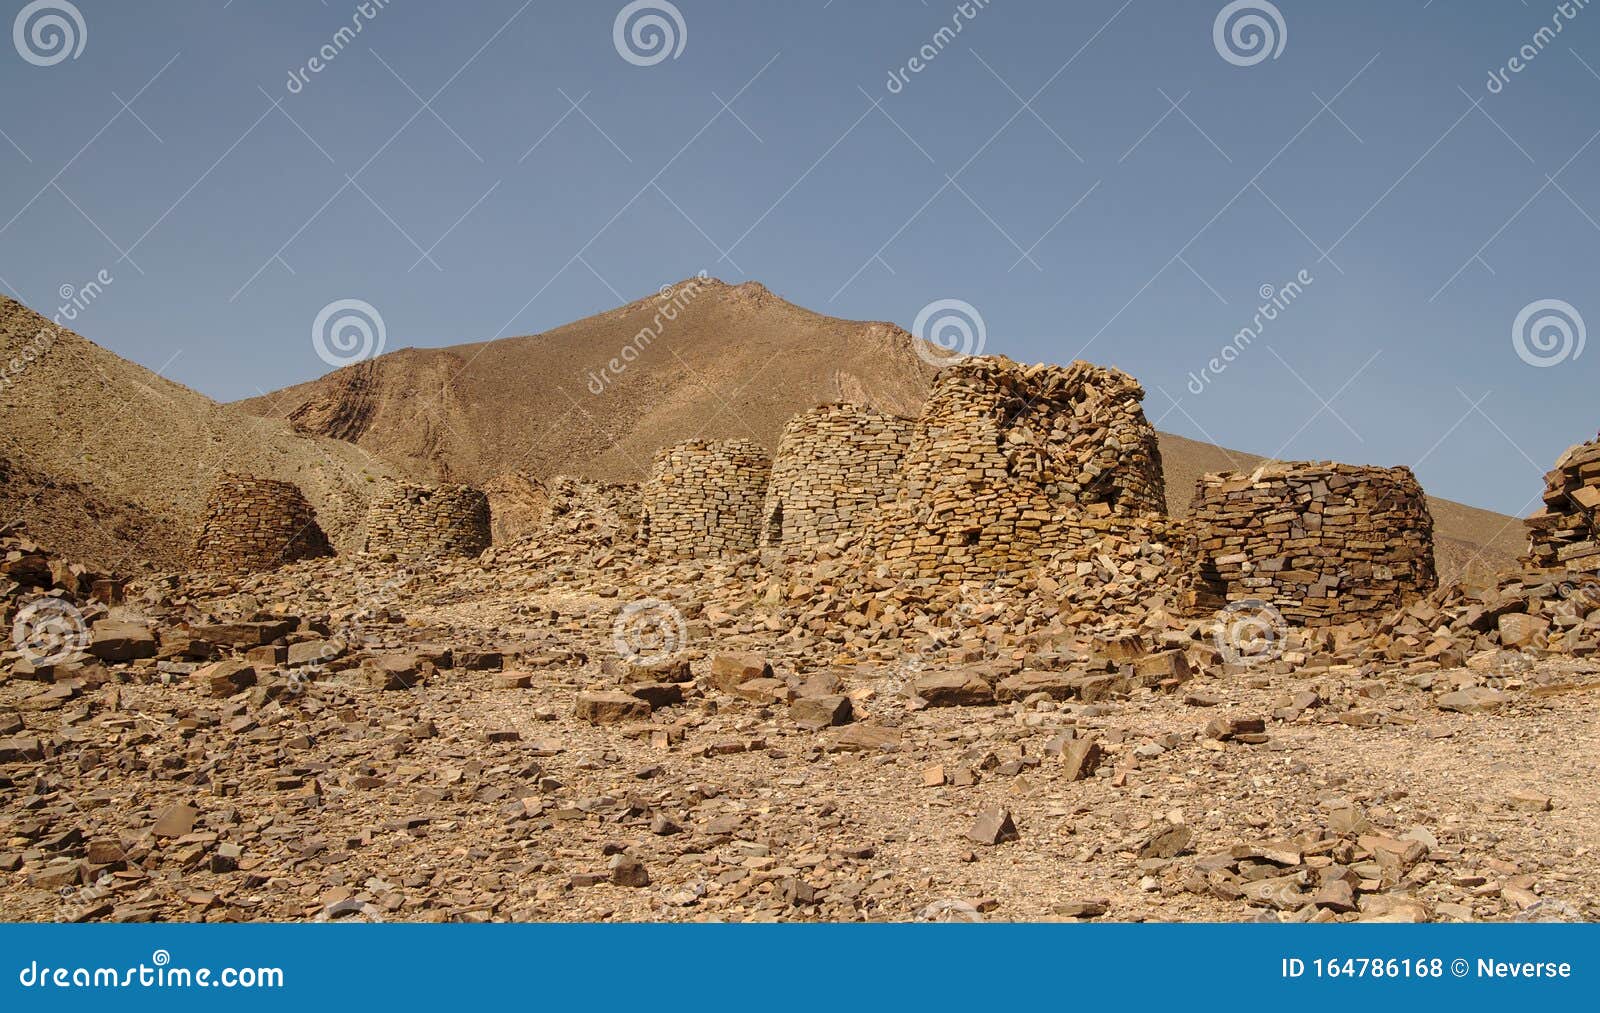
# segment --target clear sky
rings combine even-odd
[[[756,278],[790,300],[829,314],[913,325],[925,305],[961,299],[981,315],[985,350],[1043,362],[1085,358],[1127,369],[1146,384],[1148,414],[1168,431],[1260,454],[1415,466],[1431,493],[1523,514],[1560,450],[1595,434],[1600,348],[1577,355],[1578,320],[1600,325],[1600,3],[1499,0],[1283,0],[1233,12],[1216,35],[1222,0],[676,0],[679,18],[638,10],[617,42],[618,0],[369,1],[267,0],[77,0],[77,4],[3,2],[13,42],[0,48],[0,288],[47,314],[103,271],[112,279],[71,324],[110,349],[222,400],[249,396],[326,373],[311,331],[324,306],[354,298],[378,309],[388,350],[534,333],[641,296],[702,270],[730,282]],[[1263,294],[1287,306],[1256,325]],[[665,52],[648,44],[661,24],[674,36]]]

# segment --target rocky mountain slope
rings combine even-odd
[[[789,303],[755,282],[732,286],[714,279],[689,279],[642,300],[536,335],[434,349],[406,349],[338,370],[317,380],[239,403],[244,410],[285,419],[300,432],[348,440],[421,478],[493,485],[511,471],[543,478],[568,472],[609,481],[641,480],[658,447],[696,437],[753,439],[771,449],[789,418],[822,402],[845,399],[904,415],[916,415],[935,371],[918,353],[915,338],[891,323],[837,320]],[[1470,569],[1485,573],[1509,565],[1527,547],[1523,527],[1514,518],[1432,497],[1441,575],[1451,580]],[[1162,440],[1168,502],[1174,513],[1185,513],[1198,477],[1208,471],[1253,468],[1265,459],[1163,433]]]
[[[0,360],[7,368],[0,386],[0,473],[0,523],[24,519],[35,538],[79,560],[106,568],[130,570],[147,563],[170,570],[186,564],[209,486],[221,470],[234,470],[296,482],[316,508],[321,525],[339,547],[353,548],[371,491],[394,477],[394,470],[350,443],[298,433],[287,424],[221,404],[117,356],[10,299],[0,298]]]
[[[935,370],[917,355],[909,334],[889,323],[856,323],[822,316],[783,301],[755,282],[732,287],[714,279],[690,279],[642,300],[536,335],[436,349],[406,349],[338,370],[326,377],[238,404],[249,411],[286,417],[299,431],[348,440],[420,476],[482,484],[505,472],[523,470],[541,477],[569,471],[606,481],[639,480],[659,447],[697,437],[748,437],[770,446],[791,416],[826,400],[853,399],[889,412],[915,414]]]

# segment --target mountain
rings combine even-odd
[[[282,417],[302,432],[345,439],[422,477],[484,484],[503,472],[523,470],[542,477],[569,471],[606,481],[639,481],[659,447],[700,436],[753,438],[769,446],[793,414],[828,400],[851,399],[899,414],[915,414],[935,371],[916,354],[909,335],[892,324],[851,322],[818,315],[779,299],[758,283],[729,286],[714,279],[691,279],[642,300],[537,335],[435,349],[406,349],[338,370],[323,378],[237,404],[248,411]]]
[[[692,438],[749,437],[772,449],[789,418],[817,404],[844,399],[903,415],[916,415],[934,374],[911,334],[890,323],[847,321],[818,314],[781,299],[757,282],[729,285],[714,279],[689,279],[646,298],[537,335],[434,349],[406,349],[340,369],[320,379],[237,404],[246,411],[282,420],[305,434],[348,440],[419,478],[502,487],[515,471],[541,478],[567,472],[607,481],[637,481],[645,475],[657,448]],[[1523,528],[1514,518],[1431,497],[1441,574],[1451,577],[1509,566],[1526,549]],[[1204,472],[1252,468],[1265,459],[1163,433],[1161,440],[1170,508],[1186,512],[1197,478]]]
[[[105,569],[183,568],[188,559],[211,482],[220,470],[237,471],[296,482],[318,511],[319,522],[337,547],[353,550],[372,490],[397,478],[397,471],[351,443],[296,432],[289,424],[219,403],[115,355],[8,298],[0,297],[0,419],[0,525],[24,519],[32,536],[60,553]]]

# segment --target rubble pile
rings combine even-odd
[[[554,476],[547,485],[548,498],[541,526],[556,531],[557,538],[599,529],[604,530],[608,541],[615,544],[634,539],[637,534],[641,505],[641,487],[631,483],[599,483],[571,476]]]
[[[1254,839],[1192,860],[1183,882],[1184,889],[1263,911],[1256,920],[1321,923],[1339,921],[1392,922],[1430,922],[1442,917],[1459,921],[1474,921],[1479,913],[1490,917],[1502,914],[1497,894],[1521,900],[1514,912],[1534,906],[1538,897],[1511,884],[1492,892],[1471,889],[1488,882],[1488,877],[1466,874],[1455,867],[1462,857],[1459,848],[1445,848],[1430,830],[1418,825],[1394,837],[1377,830],[1350,799],[1335,798],[1324,804],[1327,823],[1286,839]]]
[[[1194,605],[1213,611],[1238,602],[1265,602],[1295,625],[1334,625],[1385,614],[1436,588],[1431,519],[1423,492],[1409,469],[1361,467],[1328,462],[1267,464],[1248,474],[1214,473],[1200,478],[1191,511],[1195,532]]]
[[[316,520],[315,511],[294,483],[224,472],[212,486],[196,548],[196,567],[216,571],[266,571],[294,561],[332,555],[334,550]]]
[[[1532,571],[1503,574],[1494,585],[1454,584],[1386,617],[1376,626],[1368,656],[1414,667],[1460,665],[1473,654],[1501,650],[1589,658],[1600,654],[1600,577],[1557,571]]]
[[[111,625],[96,627],[98,621],[108,617],[110,607],[121,604],[128,578],[98,572],[56,556],[29,538],[25,526],[16,521],[0,528],[0,615],[9,638],[3,660],[11,676],[52,681],[58,667],[64,673],[101,655],[114,653],[110,641],[128,632]]]

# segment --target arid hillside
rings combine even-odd
[[[282,421],[262,418],[219,403],[117,356],[10,299],[0,298],[0,362],[7,363],[6,382],[0,385],[0,513],[0,523],[23,519],[36,539],[86,563],[112,569],[181,568],[186,564],[209,487],[219,471],[233,470],[296,482],[316,508],[321,525],[340,548],[353,548],[371,490],[394,477],[394,470],[349,443],[301,434]]]
[[[607,481],[641,480],[657,448],[696,437],[753,439],[771,449],[789,418],[822,402],[846,399],[907,416],[917,413],[934,373],[909,333],[890,323],[848,321],[817,314],[779,298],[760,284],[690,279],[642,300],[536,335],[436,349],[405,349],[337,371],[316,380],[238,404],[248,411],[281,416],[302,433],[348,440],[420,478],[487,484],[512,471],[543,477],[569,472]],[[1509,565],[1527,546],[1523,526],[1510,517],[1432,497],[1440,572],[1445,579]],[[1185,512],[1201,473],[1253,468],[1261,458],[1163,433],[1162,442],[1169,505],[1176,514]]]
[[[339,370],[315,381],[238,403],[248,411],[283,414],[299,431],[348,440],[423,477],[483,483],[505,472],[521,470],[541,477],[568,471],[607,481],[639,480],[659,447],[697,437],[749,437],[770,446],[790,417],[819,403],[846,398],[899,414],[916,413],[934,370],[917,355],[910,335],[892,324],[853,322],[822,316],[785,302],[755,282],[732,287],[716,280],[691,279],[625,306],[537,335],[437,349],[405,349]]]

